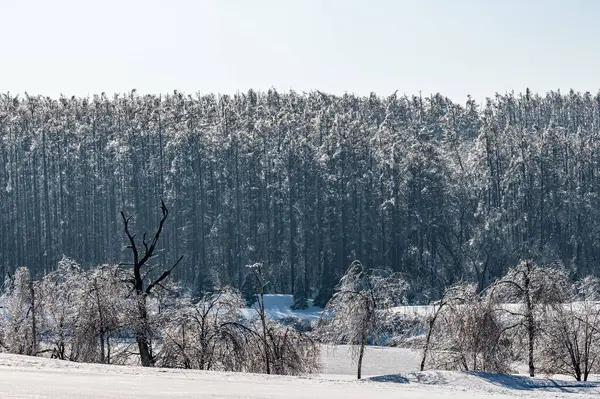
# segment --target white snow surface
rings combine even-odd
[[[365,358],[364,381],[354,380],[355,365],[351,364],[347,346],[333,350],[323,350],[324,361],[323,374],[304,377],[272,376],[252,374],[159,369],[148,369],[131,366],[114,366],[75,363],[48,359],[14,355],[0,354],[0,399],[36,399],[163,398],[167,399],[216,398],[329,398],[333,399],[358,398],[378,398],[434,399],[469,398],[477,399],[492,398],[600,398],[600,381],[581,383],[566,378],[560,379],[531,378],[523,376],[508,376],[480,373],[468,373],[441,371],[414,372],[418,355],[406,349],[392,348],[368,348]]]

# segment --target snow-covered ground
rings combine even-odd
[[[319,318],[323,309],[318,307],[312,306],[312,300],[308,300],[309,308],[302,310],[292,310],[291,307],[293,303],[293,296],[291,295],[268,294],[264,296],[265,308],[266,314],[273,319],[279,320],[283,318],[292,316],[311,321]],[[243,314],[247,317],[256,317],[256,309],[252,308],[247,308],[242,310]]]
[[[323,374],[309,377],[291,377],[248,374],[160,369],[146,369],[138,367],[82,364],[39,358],[0,354],[0,399],[45,399],[152,398],[292,398],[380,398],[433,399],[454,398],[469,399],[529,397],[534,398],[600,398],[600,381],[581,383],[566,379],[533,379],[523,376],[507,376],[479,373],[470,373],[431,371],[420,373],[414,372],[419,356],[409,350],[394,348],[368,348],[365,358],[363,382],[354,380],[355,365],[351,364],[347,346],[331,351],[325,349]]]
[[[364,354],[362,371],[364,376],[376,376],[399,373],[408,373],[419,369],[420,362],[419,353],[410,349],[385,347],[367,346]],[[330,375],[355,375],[357,367],[352,358],[351,347],[347,346],[340,345],[336,346],[323,346],[321,354],[322,373]]]

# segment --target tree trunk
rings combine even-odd
[[[528,361],[529,369],[529,373],[531,377],[535,377],[535,370],[533,357],[534,339],[533,334],[533,330],[531,326],[528,326],[528,338],[529,342],[528,355],[529,363]]]
[[[107,353],[106,358],[106,364],[111,364],[111,351],[110,340],[110,336],[107,332],[106,337],[106,348]]]
[[[100,335],[100,363],[104,364],[106,362],[105,359],[105,347],[104,332],[101,332]]]
[[[292,178],[293,170],[292,171],[293,166],[291,158],[291,154],[288,157],[288,210],[289,232],[289,253],[290,275],[290,293],[295,296],[296,292],[296,245],[295,241],[296,229],[296,222],[294,214],[294,186],[295,182]]]
[[[33,277],[30,276],[29,284],[29,288],[31,297],[32,333],[31,347],[29,353],[29,355],[33,356],[37,356],[38,349],[37,332],[36,308],[35,291],[33,281]]]
[[[430,320],[426,337],[425,345],[424,346],[423,353],[420,365],[420,371],[424,371],[427,356],[430,344],[433,329],[435,321],[437,317],[437,314]]]
[[[260,314],[262,329],[262,334],[265,356],[266,374],[271,374],[270,356],[267,338],[267,331],[265,310],[264,303],[264,289],[262,285],[262,281],[260,281],[261,286],[260,290],[260,304],[259,302],[260,310]]]
[[[143,367],[154,367],[154,360],[151,354],[150,345],[147,338],[148,322],[146,303],[146,299],[142,293],[138,298],[138,315],[139,319],[136,328],[136,339],[140,355],[140,359]]]
[[[137,322],[135,323],[135,327],[136,343],[137,341],[140,356],[140,360],[143,367],[154,367],[154,360],[151,353],[150,344],[148,338],[148,332],[149,332],[146,296],[143,292],[137,291]]]
[[[363,332],[361,342],[360,352],[359,355],[357,373],[357,379],[361,380],[362,365],[365,348],[366,344],[367,338],[366,332]]]
[[[525,289],[527,312],[527,321],[528,343],[528,362],[530,378],[535,376],[534,355],[535,331],[535,327],[533,311],[533,305],[531,300],[530,291],[530,281],[529,276],[530,272],[529,267],[530,269],[529,263],[527,264],[528,270],[528,274],[525,279]]]
[[[136,336],[137,341],[140,354],[141,363],[143,367],[153,367],[154,363],[151,355],[150,354],[149,345],[143,334],[138,333]]]

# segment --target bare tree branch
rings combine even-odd
[[[183,258],[182,254],[179,258],[168,270],[164,271],[162,275],[156,280],[150,284],[148,286],[145,291],[145,293],[149,295],[151,291],[156,285],[161,283],[162,281],[168,277],[173,270],[180,262]]]

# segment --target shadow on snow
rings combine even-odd
[[[464,375],[472,376],[499,387],[512,390],[525,391],[550,391],[568,393],[580,393],[584,390],[589,389],[600,388],[600,381],[590,381],[586,382],[557,380],[553,379],[531,378],[527,376],[523,376],[477,372],[464,372]],[[411,383],[415,383],[427,385],[445,385],[450,383],[445,373],[435,372],[431,372],[403,374],[391,374],[371,377],[367,379],[369,381],[387,383],[397,383],[402,384]]]
[[[481,372],[469,372],[468,374],[475,376],[495,385],[514,390],[523,390],[558,391],[568,393],[578,393],[583,388],[596,388],[600,387],[600,381],[589,381],[585,382],[577,381],[568,381],[549,379],[542,379],[532,378],[525,376],[506,375]]]

